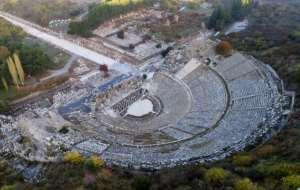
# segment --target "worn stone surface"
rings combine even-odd
[[[86,155],[98,154],[109,164],[139,168],[154,168],[169,167],[193,161],[201,161],[218,160],[253,143],[259,138],[269,138],[273,131],[279,130],[283,126],[289,112],[292,97],[286,95],[281,81],[272,69],[251,57],[246,56],[235,52],[232,56],[226,58],[216,57],[210,57],[216,64],[206,65],[201,59],[198,66],[193,66],[179,78],[171,73],[175,70],[162,69],[162,65],[155,65],[155,59],[149,60],[149,64],[143,68],[143,72],[148,73],[150,77],[146,79],[138,75],[125,75],[116,73],[109,78],[100,80],[98,76],[88,73],[84,76],[85,80],[76,80],[68,89],[58,90],[51,96],[23,106],[13,117],[7,116],[1,116],[0,120],[1,142],[1,155],[12,154],[16,157],[31,161],[52,162],[60,159],[66,150],[76,150]],[[127,117],[125,113],[130,105],[137,101],[146,97],[153,103],[156,114],[147,117],[135,118]],[[174,63],[177,71],[183,69],[184,65]],[[28,169],[25,175],[29,175],[36,170]],[[183,59],[180,54],[178,60]]]

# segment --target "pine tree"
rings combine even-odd
[[[19,80],[16,68],[14,62],[10,56],[7,60],[7,62],[8,68],[14,84],[18,89],[19,87],[20,82]]]
[[[18,89],[20,85],[22,86],[24,85],[25,77],[24,71],[20,60],[18,55],[17,54],[13,54],[13,59],[12,57],[8,57],[7,61],[8,69],[14,84],[15,84]]]
[[[20,81],[22,85],[24,85],[25,77],[24,71],[20,60],[18,55],[17,54],[13,54],[14,61],[16,69],[18,74],[19,80]]]

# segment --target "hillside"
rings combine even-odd
[[[300,0],[263,0],[258,2],[234,0],[215,2],[166,0],[160,5],[136,1],[125,1],[125,6],[116,0],[97,5],[94,1],[56,1],[52,4],[39,1],[35,4],[26,0],[15,6],[8,0],[2,3],[4,10],[44,26],[57,17],[74,19],[68,31],[57,33],[37,27],[33,24],[29,26],[54,39],[65,39],[71,49],[88,53],[103,58],[97,62],[80,57],[80,53],[67,51],[43,40],[37,35],[32,37],[0,17],[0,79],[4,78],[6,82],[0,81],[0,156],[0,190],[201,190],[298,190],[300,186],[300,105],[298,101],[300,90]],[[8,60],[18,55],[25,74],[24,84],[16,66],[15,73],[11,71]],[[295,92],[295,103],[291,113],[286,113],[291,102],[285,98],[285,92]],[[88,14],[78,20],[74,14],[82,11],[78,6],[91,6]],[[248,24],[237,32],[227,33],[228,29],[241,21]],[[36,7],[30,15],[22,11],[29,6]],[[15,80],[16,75],[20,83],[20,89]]]

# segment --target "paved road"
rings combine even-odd
[[[136,71],[136,68],[126,63],[119,63],[118,61],[108,57],[100,54],[91,50],[76,44],[76,43],[60,38],[58,36],[54,35],[42,30],[41,27],[36,27],[36,24],[31,23],[22,19],[6,13],[0,11],[0,17],[2,17],[10,22],[15,25],[20,27],[26,32],[29,34],[38,38],[45,41],[73,54],[77,55],[98,64],[106,64],[111,69],[116,70],[122,73],[128,74],[128,73]]]

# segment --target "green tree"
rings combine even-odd
[[[76,151],[72,151],[70,152],[66,152],[64,156],[64,161],[72,164],[78,165],[83,163],[84,161],[84,160],[80,153]]]
[[[46,70],[49,66],[49,65],[53,64],[51,59],[49,57],[41,48],[37,47],[30,47],[26,45],[21,45],[21,47],[19,50],[19,54],[21,61],[22,59],[23,66],[25,73],[32,75],[35,75],[40,73]]]
[[[7,47],[1,46],[0,47],[0,79],[3,86],[7,91],[8,89],[7,79],[8,75],[7,70],[7,65],[5,64],[5,60],[6,60],[10,53]]]
[[[90,158],[86,159],[84,164],[86,168],[87,169],[92,171],[96,171],[98,169],[104,166],[105,162],[100,157],[96,156],[91,156]]]
[[[284,188],[288,190],[292,190],[296,189],[300,187],[300,175],[292,175],[290,176],[284,177],[282,180]]]
[[[228,0],[223,2],[223,4],[217,6],[210,17],[207,23],[209,29],[221,30],[228,24],[234,21],[239,20],[245,17],[251,10],[254,6],[254,4],[253,0]]]
[[[0,99],[0,113],[5,113],[3,112],[7,111],[8,106],[8,102],[5,100]]]
[[[234,185],[234,189],[237,190],[258,190],[258,189],[257,185],[253,183],[250,179],[246,178],[244,179],[238,180]]]
[[[208,170],[207,171],[205,174],[204,178],[206,182],[207,183],[213,185],[222,185],[224,182],[229,176],[229,172],[221,168],[212,168]]]
[[[139,176],[135,178],[133,183],[132,185],[135,190],[149,190],[151,186],[151,181],[149,177],[145,176]]]
[[[242,18],[244,14],[243,11],[243,4],[241,0],[233,0],[232,3],[231,11],[231,15],[233,19],[237,20]]]
[[[231,18],[229,10],[224,7],[225,6],[219,5],[213,12],[210,18],[209,17],[208,26],[209,29],[214,28],[215,30],[219,30],[223,29],[225,25],[231,21]]]

